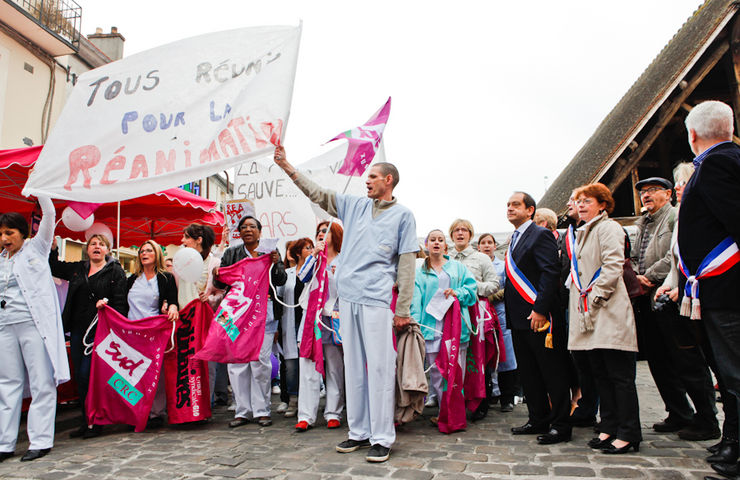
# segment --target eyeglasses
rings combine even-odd
[[[246,224],[242,224],[239,228],[239,230],[255,229],[256,230],[259,228],[255,225],[244,223]]]
[[[320,233],[327,233],[328,231],[328,229],[326,228],[322,228],[318,230],[317,234]]]
[[[675,184],[675,187],[684,187],[687,183],[687,181],[683,180],[684,181],[680,181]]]
[[[595,199],[594,199],[590,197],[584,197],[576,200],[575,199],[573,203],[577,205],[583,204],[588,205],[594,203]]]
[[[660,187],[656,186],[652,186],[644,189],[639,190],[639,195],[642,196],[642,195],[655,193],[657,191],[667,190],[667,189]]]

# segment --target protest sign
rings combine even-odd
[[[173,424],[183,423],[203,420],[211,417],[210,392],[209,388],[208,365],[206,361],[193,359],[195,353],[202,348],[213,318],[213,311],[208,303],[195,299],[188,304],[181,310],[176,325],[173,350],[165,354],[164,363],[165,387],[167,402],[168,423]]]
[[[45,194],[55,198],[88,202],[113,202],[165,190],[252,160],[272,156],[273,148],[282,138],[289,115],[301,27],[285,26],[247,28],[208,34],[179,41],[134,55],[87,72],[79,77],[23,191],[24,195]]]
[[[250,199],[228,200],[225,205],[226,211],[226,223],[229,233],[229,247],[243,243],[241,239],[240,234],[237,228],[240,219],[247,215],[256,216],[254,204]]]
[[[91,363],[90,385],[86,402],[88,424],[133,424],[137,433],[145,429],[158,384],[165,350],[171,334],[172,324],[165,315],[149,317],[133,322],[107,306],[98,311],[98,321]]]

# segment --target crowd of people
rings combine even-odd
[[[633,238],[611,215],[616,204],[608,187],[596,182],[574,189],[559,231],[556,213],[540,207],[525,191],[511,194],[505,213],[514,230],[503,255],[497,256],[497,239],[488,232],[476,238],[472,222],[456,218],[448,230],[432,229],[419,246],[413,213],[392,196],[400,175],[391,163],[375,163],[368,169],[366,199],[320,187],[288,163],[283,146],[276,147],[274,161],[310,200],[341,221],[319,222],[314,235],[286,243],[285,254],[270,252],[270,288],[259,358],[245,364],[208,365],[212,401],[226,401],[230,383],[235,413],[228,426],[233,429],[252,422],[268,428],[272,423],[272,353],[279,352],[281,402],[274,412],[296,420],[295,431],[306,432],[316,426],[322,387],[327,394],[323,413],[327,428],[340,428],[345,410],[349,436],[335,448],[345,454],[366,447],[369,462],[385,462],[396,439],[397,356],[393,336],[416,328],[420,333],[427,384],[422,408],[440,407],[433,424],[461,415],[471,421],[483,419],[498,402],[502,414],[514,410],[517,396],[526,398],[527,423],[511,428],[512,435],[534,435],[540,445],[570,441],[573,427],[593,427],[598,434],[587,445],[606,454],[638,453],[642,438],[635,376],[637,359],[646,359],[668,415],[653,425],[656,432],[676,432],[681,440],[719,440],[707,460],[723,477],[738,478],[738,395],[740,391],[740,310],[735,302],[740,284],[740,148],[733,143],[734,112],[721,102],[709,101],[696,106],[686,118],[689,143],[697,158],[676,168],[673,180],[653,176],[635,184],[645,212],[637,221]],[[72,365],[78,386],[83,422],[70,436],[91,438],[101,434],[102,426],[87,424],[85,399],[90,380],[90,349],[97,310],[108,305],[132,321],[163,313],[176,322],[179,308],[196,298],[216,308],[230,286],[219,281],[219,269],[259,255],[262,224],[253,216],[244,216],[237,225],[242,244],[217,248],[211,227],[193,224],[183,232],[182,245],[197,250],[205,261],[199,280],[190,283],[169,272],[160,246],[150,239],[140,247],[133,274],[128,277],[110,253],[110,239],[98,234],[87,241],[85,261],[60,261],[54,239],[54,209],[49,198],[38,198],[44,215],[37,234],[30,241],[27,220],[14,212],[0,215],[0,349],[4,349],[7,367],[0,370],[0,462],[14,454],[26,375],[33,399],[28,412],[29,449],[22,461],[46,456],[53,444],[56,386],[69,378],[63,332],[69,332]],[[307,299],[319,258],[326,258],[327,285],[323,310],[318,313],[325,375],[318,373],[314,361],[299,354],[304,328],[314,328],[313,319],[306,319]],[[161,381],[150,414],[149,428],[163,425],[166,414],[164,390]],[[461,375],[452,379],[437,359],[443,350],[447,359],[451,334]],[[484,372],[485,398],[473,400],[467,372]],[[70,282],[63,310],[57,302],[51,275]],[[712,374],[716,377],[725,420],[720,430]],[[465,382],[465,403],[449,401]],[[452,310],[461,312],[452,329]]]

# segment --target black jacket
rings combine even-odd
[[[62,314],[63,326],[65,331],[85,331],[92,321],[97,312],[95,305],[97,301],[104,298],[108,298],[108,305],[123,315],[127,315],[128,309],[126,294],[126,276],[124,270],[115,258],[107,257],[107,263],[98,273],[88,278],[90,266],[89,260],[73,262],[59,261],[58,256],[58,250],[51,249],[49,259],[52,275],[58,278],[69,281],[69,287],[65,304]]]
[[[731,237],[736,243],[740,243],[740,147],[732,143],[725,143],[715,147],[711,150],[688,182],[683,193],[678,219],[678,242],[681,255],[691,274],[695,274],[698,267],[707,254],[726,238]],[[699,295],[702,309],[717,309],[740,310],[740,263],[720,275],[700,280]],[[682,296],[686,280],[683,274],[679,274],[679,291]]]
[[[512,254],[515,263],[524,276],[533,284],[537,291],[537,295],[534,305],[530,304],[519,294],[510,278],[507,278],[504,296],[508,328],[520,330],[530,330],[531,321],[527,319],[532,310],[546,316],[558,313],[558,286],[560,271],[560,261],[558,255],[558,247],[554,236],[550,230],[531,223],[518,240]]]
[[[226,267],[232,265],[246,258],[247,254],[243,245],[236,245],[225,250],[221,260],[220,267]],[[279,261],[270,268],[270,279],[273,286],[276,287],[284,285],[287,280],[287,275],[283,261]],[[273,308],[274,318],[279,320],[282,316],[283,308],[280,303],[273,301]],[[223,289],[228,289],[228,285],[218,281],[214,278],[213,283],[216,288]],[[268,297],[271,301],[274,297],[273,288],[269,288]],[[263,255],[259,252],[258,256]]]
[[[158,272],[156,277],[159,291],[158,310],[161,311],[164,301],[167,301],[168,305],[177,305],[178,299],[178,292],[174,276],[167,272]],[[126,286],[126,292],[127,296],[138,276],[132,275],[127,279]]]

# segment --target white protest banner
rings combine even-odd
[[[233,246],[242,243],[241,237],[237,227],[239,220],[245,216],[248,215],[256,217],[256,212],[253,201],[246,199],[239,200],[230,200],[225,203],[226,213],[226,223],[229,233],[229,246]]]
[[[302,193],[277,165],[270,158],[269,163],[255,161],[246,163],[236,170],[234,199],[248,199],[253,201],[257,216],[263,226],[262,237],[280,238],[283,242],[304,237],[314,238],[316,224],[320,221],[330,218],[328,214],[317,207]],[[350,177],[336,173],[343,163],[349,146],[345,143],[295,167],[322,186],[333,189],[341,194],[346,188],[346,193],[363,196],[366,194],[365,177]],[[386,161],[382,142],[380,148],[372,163]]]
[[[274,26],[248,28],[208,34],[179,41],[125,58],[81,75],[23,190],[24,195],[45,194],[55,198],[88,202],[110,202],[132,198],[170,188],[258,158],[271,158],[274,144],[282,139],[290,109],[301,27]]]

